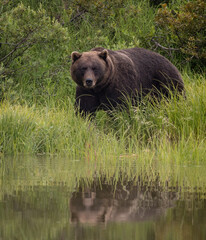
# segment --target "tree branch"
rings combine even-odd
[[[181,49],[175,48],[171,48],[165,47],[163,46],[159,43],[153,38],[151,40],[155,45],[157,49],[158,47],[166,51],[178,51]]]
[[[87,10],[84,10],[80,12],[75,15],[70,21],[71,22],[72,22],[77,18],[83,15],[86,11]]]
[[[29,36],[37,29],[35,29],[31,31],[23,38],[16,44],[11,44],[11,43],[8,45],[14,45],[14,49],[7,54],[7,55],[0,59],[1,63],[2,62],[10,56],[18,49],[19,49],[22,44],[26,42],[29,38]]]

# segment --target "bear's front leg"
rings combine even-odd
[[[77,87],[76,91],[75,108],[76,112],[78,113],[78,112],[84,117],[88,115],[95,116],[95,113],[100,104],[99,99],[93,93],[88,91],[88,92]]]

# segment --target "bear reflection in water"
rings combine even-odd
[[[87,223],[91,224],[115,222],[143,221],[156,218],[164,214],[167,209],[174,206],[177,196],[176,189],[170,190],[163,189],[158,182],[143,185],[138,181],[135,183],[131,181],[121,185],[119,181],[116,185],[105,183],[98,184],[94,181],[88,188],[85,184],[81,184],[78,191],[74,192],[70,200],[71,222],[74,223]]]

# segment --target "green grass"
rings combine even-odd
[[[151,162],[157,159],[164,162],[171,162],[197,164],[205,161],[206,147],[205,149],[206,117],[206,81],[202,75],[192,75],[192,78],[185,74],[184,77],[186,88],[186,97],[181,96],[178,98],[174,97],[170,100],[163,99],[161,103],[155,104],[146,101],[141,106],[134,108],[129,104],[129,110],[113,111],[113,117],[109,117],[105,112],[99,112],[93,121],[76,116],[74,112],[73,103],[68,100],[63,103],[57,103],[55,98],[50,100],[48,106],[35,106],[29,107],[25,105],[12,105],[5,102],[1,105],[0,112],[0,147],[2,155],[9,154],[15,155],[22,154],[34,154],[65,155],[73,159],[86,159],[92,162],[99,161],[105,164],[113,158],[115,163],[121,155],[130,155],[135,154],[138,161],[146,161]]]
[[[17,106],[4,103],[1,107],[0,127],[1,135],[1,152],[4,154],[53,154],[51,155],[59,154],[66,155],[70,158],[78,158],[87,157],[87,153],[95,157],[95,154],[104,154],[97,152],[105,149],[99,149],[99,145],[103,144],[109,153],[110,149],[114,147],[109,146],[109,142],[112,141],[115,145],[115,141],[112,136],[101,134],[95,128],[88,120],[84,120],[75,116],[73,107],[68,101],[67,109],[49,108],[44,107],[40,108],[21,106],[17,105]]]

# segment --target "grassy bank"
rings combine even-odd
[[[146,161],[150,162],[158,159],[159,161],[166,162],[186,163],[197,164],[205,161],[206,150],[205,146],[206,120],[206,81],[202,75],[189,75],[185,72],[183,76],[186,87],[186,97],[174,98],[169,101],[164,100],[159,104],[154,105],[147,102],[136,108],[129,107],[129,115],[127,111],[121,111],[113,112],[112,118],[102,111],[98,113],[96,119],[92,121],[76,116],[74,112],[73,104],[70,100],[57,104],[55,97],[53,104],[51,98],[48,106],[33,106],[31,107],[12,104],[5,102],[1,104],[0,113],[0,130],[1,134],[0,143],[1,155],[9,154],[15,155],[22,154],[38,154],[63,155],[73,159],[80,159],[93,162],[99,161],[106,165],[106,161],[116,163],[120,157],[127,156],[136,156],[137,161]]]

